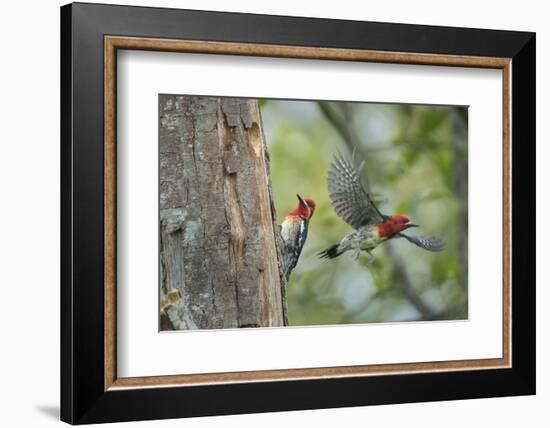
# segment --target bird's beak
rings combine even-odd
[[[298,194],[296,195],[298,199],[302,205],[307,207],[308,206],[307,204],[302,197]]]
[[[421,227],[418,225],[413,223],[409,223],[408,226],[411,227]]]

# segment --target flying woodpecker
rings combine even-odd
[[[306,241],[307,237],[309,222],[314,212],[316,204],[314,200],[310,198],[303,198],[297,194],[298,202],[296,208],[289,212],[280,226],[280,232],[283,244],[282,250],[283,264],[283,270],[287,281],[296,265]]]
[[[402,232],[407,229],[417,227],[407,215],[395,215],[389,216],[381,213],[361,183],[360,177],[365,164],[364,160],[356,172],[352,163],[341,155],[336,155],[330,165],[327,182],[328,190],[332,205],[337,215],[356,230],[347,235],[338,243],[322,251],[319,255],[324,258],[334,258],[349,250],[354,250],[354,256],[356,260],[362,251],[366,251],[372,259],[372,250],[382,243],[394,238],[403,238],[415,245],[429,251],[442,251],[446,245],[440,238],[432,236],[411,236]]]

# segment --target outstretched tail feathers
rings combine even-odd
[[[339,244],[334,244],[318,254],[322,258],[328,258],[332,259],[337,257],[343,253],[342,251],[339,251]]]

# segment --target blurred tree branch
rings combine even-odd
[[[415,308],[421,315],[423,320],[431,319],[435,315],[429,307],[424,302],[422,298],[415,289],[410,279],[404,263],[402,259],[396,251],[392,242],[388,242],[385,246],[385,250],[389,257],[392,268],[392,277],[394,286],[400,290],[406,298]]]
[[[459,253],[459,258],[463,274],[462,287],[467,292],[468,263],[467,259],[468,237],[467,231],[468,227],[468,221],[467,217],[468,207],[468,161],[467,157],[468,119],[468,114],[465,108],[454,109],[452,115],[453,138],[454,172],[454,184],[456,195],[464,202],[459,217],[459,241],[458,245]]]
[[[346,312],[342,317],[340,322],[344,324],[353,323],[356,317],[367,311],[374,302],[383,295],[383,292],[377,291],[372,295],[365,299],[363,303],[359,307],[352,311]]]
[[[348,124],[344,116],[343,112],[338,113],[336,109],[330,102],[318,102],[318,105],[322,114],[335,129],[339,133],[350,152],[353,152],[354,148],[361,149],[357,135],[354,134],[354,130],[349,122]],[[349,118],[349,105],[347,108],[348,116]]]

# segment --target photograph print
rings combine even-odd
[[[261,99],[169,94],[159,94],[159,327],[161,331],[339,325],[402,322],[431,322],[468,319],[468,107],[311,100]]]

